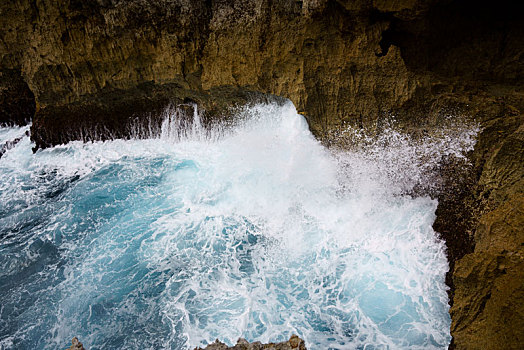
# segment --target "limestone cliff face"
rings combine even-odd
[[[88,122],[86,115],[95,114],[97,121],[108,120],[108,129],[116,128],[133,114],[124,107],[136,104],[133,110],[144,113],[164,107],[165,100],[224,100],[222,95],[215,96],[217,90],[239,88],[273,94],[291,99],[300,111],[307,115],[311,126],[317,135],[322,136],[345,120],[362,119],[370,124],[382,113],[402,105],[413,93],[418,83],[406,67],[396,46],[381,56],[380,39],[390,23],[379,15],[371,2],[303,1],[288,0],[274,1],[186,1],[182,0],[80,1],[71,0],[45,1],[22,1],[0,4],[3,37],[0,52],[2,66],[19,70],[35,96],[38,108],[32,133],[38,147],[42,147],[67,141],[66,133],[77,139],[76,128],[88,129],[97,126]],[[120,121],[113,121],[116,110],[122,110]],[[69,126],[71,119],[83,121]],[[108,110],[108,99],[115,107]]]
[[[131,127],[145,120],[158,126],[165,106],[193,101],[205,109],[208,122],[225,114],[228,107],[270,94],[289,98],[306,117],[314,134],[329,146],[332,134],[347,124],[368,128],[378,128],[382,119],[394,113],[401,127],[410,132],[430,132],[441,125],[442,117],[451,114],[463,120],[477,120],[482,128],[478,144],[469,157],[473,165],[462,172],[451,162],[441,168],[446,177],[446,190],[440,194],[435,229],[446,239],[451,269],[449,276],[453,347],[464,349],[515,348],[524,343],[523,216],[524,35],[524,12],[516,1],[504,0],[494,4],[468,0],[259,0],[21,0],[0,2],[0,123],[23,123],[33,114],[32,139],[42,148],[76,139],[87,140],[129,136]]]
[[[479,139],[480,144],[473,156],[479,171],[477,175],[478,182],[474,186],[473,197],[477,206],[477,210],[470,233],[474,244],[472,251],[457,261],[453,273],[453,281],[455,288],[454,304],[451,313],[453,321],[452,330],[457,345],[464,344],[472,348],[493,349],[501,347],[515,349],[521,347],[524,340],[524,209],[524,116],[521,110],[512,108],[504,114],[485,122],[485,128]]]
[[[451,309],[453,342],[451,348],[464,349],[519,349],[524,339],[524,233],[524,204],[523,200],[524,180],[523,156],[524,152],[524,114],[522,95],[516,92],[498,91],[494,87],[490,93],[478,90],[467,93],[453,94],[454,101],[468,106],[468,112],[481,122],[482,127],[475,150],[469,156],[474,165],[465,172],[451,174],[453,179],[446,192],[440,195],[436,221],[433,227],[446,239],[451,270],[447,277],[447,281],[451,288]]]

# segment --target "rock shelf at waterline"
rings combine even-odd
[[[304,340],[308,349],[364,349],[373,348],[444,349],[450,342],[450,317],[444,277],[448,269],[444,246],[432,228],[437,202],[429,198],[406,195],[415,185],[433,180],[427,165],[449,154],[459,155],[472,146],[474,131],[464,129],[461,142],[420,141],[416,145],[392,130],[386,147],[383,141],[355,151],[330,151],[313,138],[303,117],[291,105],[259,104],[240,111],[234,123],[204,131],[196,113],[193,122],[182,125],[174,116],[166,118],[160,138],[87,143],[75,142],[32,153],[29,137],[23,137],[26,128],[1,128],[0,142],[23,136],[0,160],[0,292],[3,296],[0,317],[0,348],[61,348],[76,335],[88,349],[122,348],[131,349],[156,348],[184,349],[204,346],[218,338],[232,346],[240,336],[250,341],[280,342],[296,334]]]

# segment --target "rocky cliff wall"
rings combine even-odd
[[[33,136],[39,148],[66,141],[63,127],[70,128],[71,138],[78,138],[73,129],[95,127],[85,115],[96,114],[98,120],[107,119],[109,131],[114,133],[133,114],[124,107],[136,104],[137,115],[148,112],[142,100],[153,110],[164,107],[166,99],[181,101],[188,98],[201,102],[200,94],[210,95],[210,100],[221,101],[224,96],[215,96],[214,91],[237,88],[268,93],[290,98],[301,112],[306,114],[315,133],[322,137],[344,121],[360,120],[371,124],[379,115],[403,104],[413,93],[419,83],[403,62],[398,47],[392,47],[383,55],[379,43],[390,22],[375,14],[376,10],[371,2],[303,1],[288,0],[276,1],[186,1],[182,0],[80,1],[21,1],[0,4],[3,38],[0,57],[2,66],[19,70],[35,96],[38,110],[34,119]],[[122,112],[118,122],[113,122],[116,108],[108,108],[108,100]],[[67,120],[76,120],[72,126]]]
[[[444,117],[451,115],[460,120],[476,120],[483,127],[475,150],[470,155],[471,167],[456,166],[454,160],[441,164],[447,187],[440,195],[435,228],[446,239],[451,269],[449,276],[453,347],[465,349],[517,348],[524,342],[523,237],[523,136],[524,12],[518,2],[505,0],[496,3],[465,0],[347,0],[232,0],[189,1],[185,0],[20,0],[0,3],[0,122],[23,123],[33,114],[32,137],[38,147],[46,147],[76,139],[90,140],[129,136],[130,127],[142,121],[159,125],[163,108],[172,103],[196,102],[205,109],[208,121],[226,114],[228,107],[270,94],[290,98],[306,117],[314,134],[329,146],[333,134],[348,124],[373,129],[393,113],[404,130],[422,134],[439,128]]]

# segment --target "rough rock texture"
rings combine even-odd
[[[5,69],[0,69],[0,125],[25,125],[31,120],[35,113],[36,108],[34,95],[26,83],[23,79],[19,70]]]
[[[79,338],[74,337],[72,340],[72,345],[67,349],[65,350],[85,350],[82,343],[77,339]]]
[[[458,348],[493,349],[497,348],[520,349],[524,341],[524,181],[524,111],[520,105],[520,110],[512,109],[504,114],[485,122],[485,128],[479,138],[479,145],[473,155],[477,171],[475,183],[468,202],[477,204],[471,211],[474,215],[470,233],[474,244],[470,252],[456,261],[452,277],[455,289],[454,302],[451,312],[454,341]]]
[[[524,12],[520,1],[416,0],[204,0],[20,0],[0,2],[0,123],[23,123],[34,113],[31,137],[40,148],[78,139],[88,140],[130,136],[137,125],[158,127],[162,112],[168,104],[181,104],[205,109],[208,122],[225,114],[228,107],[270,94],[290,98],[306,117],[314,134],[329,146],[333,134],[348,124],[370,129],[379,128],[386,116],[394,114],[403,130],[421,135],[439,128],[449,114],[464,122],[475,120],[482,128],[475,150],[469,155],[471,167],[458,166],[452,158],[441,164],[447,187],[440,195],[435,228],[446,240],[451,270],[446,279],[450,287],[453,346],[459,349],[519,348],[524,341],[523,223]]]
[[[524,110],[520,93],[506,95],[502,98],[493,98],[489,93],[477,92],[467,100],[472,106],[469,111],[480,120],[483,128],[478,138],[478,143],[470,157],[473,164],[460,182],[455,181],[440,198],[434,228],[444,236],[448,246],[451,271],[448,275],[448,283],[451,287],[452,348],[463,349],[520,349],[524,340],[524,188]]]
[[[229,350],[227,349],[236,350],[306,350],[304,341],[294,334],[288,341],[279,343],[272,343],[264,344],[257,342],[249,343],[244,338],[240,338],[235,346],[229,347],[226,344],[222,343],[217,339],[214,343],[207,345],[204,349],[200,348],[195,348],[195,350]]]
[[[129,1],[76,0],[38,1],[21,0],[16,2],[3,2],[0,6],[0,26],[3,30],[0,51],[0,66],[20,70],[35,96],[38,108],[34,121],[33,136],[39,148],[78,138],[78,133],[67,134],[62,128],[82,129],[91,128],[89,112],[94,109],[95,120],[107,120],[108,134],[120,132],[118,124],[124,125],[131,116],[124,106],[143,114],[145,99],[153,114],[165,107],[166,97],[179,101],[189,98],[202,102],[194,95],[211,95],[212,101],[224,100],[213,92],[233,87],[269,93],[289,98],[306,114],[315,133],[321,137],[344,120],[362,119],[370,125],[381,113],[402,105],[412,94],[418,84],[403,62],[398,47],[391,47],[387,53],[381,54],[380,41],[390,22],[375,14],[373,4],[368,1],[246,1],[133,0]],[[63,123],[62,115],[66,112],[75,123]],[[119,110],[123,123],[112,123]],[[107,107],[107,95],[115,107]],[[98,131],[91,137],[104,138]]]

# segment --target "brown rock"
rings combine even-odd
[[[38,147],[44,147],[80,137],[88,132],[90,138],[103,138],[94,125],[103,120],[109,134],[121,135],[116,118],[120,113],[122,125],[130,118],[125,106],[144,115],[157,113],[158,102],[154,96],[162,96],[177,101],[203,94],[219,103],[224,100],[218,92],[222,89],[245,89],[278,95],[292,99],[298,109],[307,115],[312,129],[318,136],[326,136],[330,128],[340,125],[340,116],[350,120],[363,117],[367,124],[373,123],[379,115],[405,102],[414,91],[418,81],[408,71],[396,46],[380,57],[376,55],[383,32],[388,26],[387,21],[371,21],[367,14],[371,7],[362,1],[357,9],[346,10],[343,4],[333,1],[267,1],[257,2],[242,0],[205,4],[201,2],[157,0],[116,1],[101,3],[94,1],[81,2],[65,0],[34,4],[25,0],[0,5],[3,44],[0,48],[1,66],[20,70],[36,99],[39,109],[34,121],[33,134]],[[64,116],[71,110],[71,117],[84,123],[64,123]],[[51,129],[65,127],[70,130],[59,136]]]
[[[306,350],[304,341],[297,336],[293,334],[287,342],[271,343],[263,344],[259,342],[248,343],[244,338],[239,338],[236,345],[229,347],[225,344],[221,342],[217,339],[214,343],[207,345],[204,349],[200,348],[195,348],[195,350],[225,350],[229,349],[234,350],[294,350],[292,349],[301,350]]]
[[[72,345],[66,350],[85,350],[82,343],[76,338],[78,337],[74,337],[72,340]]]
[[[506,117],[492,120],[480,136],[480,142],[473,155],[477,160],[480,177],[472,196],[480,206],[472,225],[471,235],[474,243],[474,249],[456,262],[453,272],[452,281],[455,288],[454,304],[450,311],[452,318],[452,332],[456,349],[495,349],[501,346],[508,349],[519,349],[524,341],[524,190],[524,169],[523,165],[524,133],[524,114],[510,118]]]

